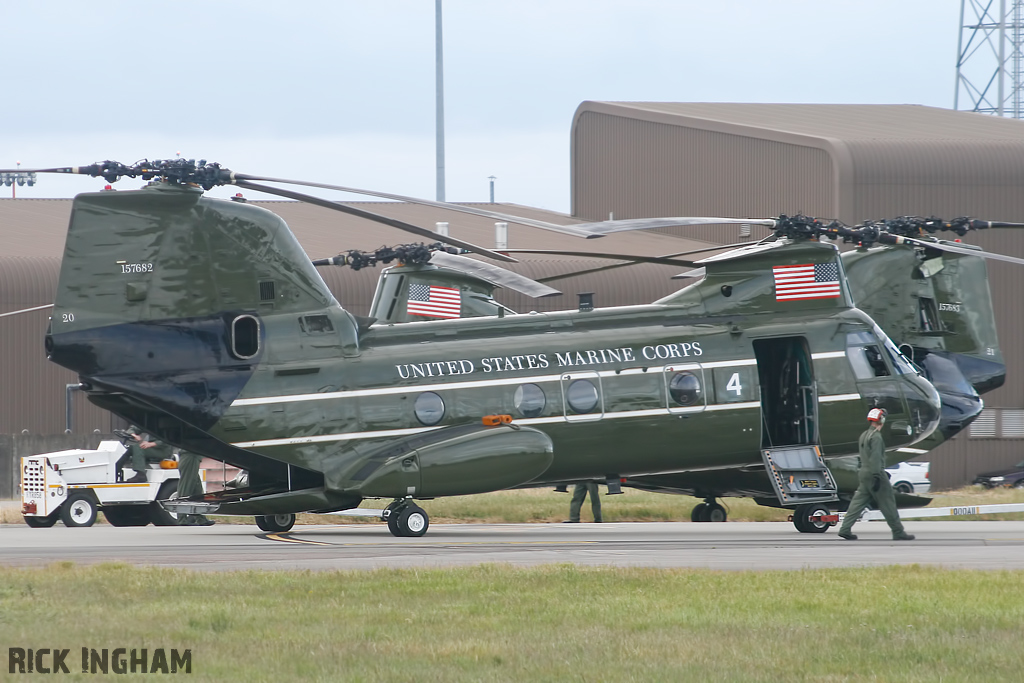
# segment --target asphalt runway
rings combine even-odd
[[[824,534],[800,534],[788,523],[645,523],[488,525],[468,524],[432,525],[422,538],[393,538],[383,524],[299,525],[286,534],[266,534],[253,525],[218,524],[210,527],[116,528],[105,525],[82,528],[33,529],[19,524],[0,525],[0,566],[39,567],[64,560],[83,564],[120,561],[135,565],[186,568],[195,570],[288,569],[337,570],[461,566],[492,563],[532,566],[549,563],[570,563],[592,566],[692,567],[725,570],[788,569],[916,564],[969,569],[1024,569],[1024,522],[966,521],[938,522],[907,522],[906,527],[919,538],[912,542],[893,542],[884,522],[861,522],[854,528],[861,540],[850,542],[838,538],[834,528]]]

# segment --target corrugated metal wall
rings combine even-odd
[[[855,140],[848,144],[854,175],[853,215],[840,218],[848,222],[902,215],[935,215],[949,218],[967,215],[989,220],[1024,221],[1024,141],[987,141]]]
[[[39,311],[0,318],[0,384],[4,408],[1,412],[0,434],[58,434],[65,430],[66,384],[79,382],[76,375],[52,363],[46,362],[43,342],[50,315],[49,308]],[[0,311],[6,312],[52,303],[59,271],[60,259],[56,257],[21,257],[0,259]],[[81,433],[97,430],[108,434],[112,427],[110,414],[92,405],[77,393],[73,399],[74,432]],[[26,362],[26,359],[39,359],[40,362]]]
[[[581,114],[573,131],[573,216],[590,220],[604,220],[612,213],[617,218],[660,216],[703,216],[752,217],[801,212],[809,215],[830,216],[835,214],[835,173],[830,155],[822,149],[587,111]],[[686,237],[721,242],[723,231],[716,226],[686,229]],[[677,229],[667,229],[669,234],[684,234]],[[736,226],[731,226],[728,235],[735,236]]]

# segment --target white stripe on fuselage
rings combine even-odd
[[[561,381],[564,376],[583,372],[603,378],[645,374],[649,372],[663,372],[666,367],[671,371],[751,366],[756,365],[756,358],[700,363],[683,363],[654,368],[635,368],[618,371],[595,371],[567,369],[566,373],[500,379],[384,387],[345,391],[238,399],[232,403],[232,407],[403,394],[413,392],[454,390]],[[617,419],[667,416],[707,411],[745,410],[760,409],[760,401],[742,402],[668,409],[664,408],[598,413],[567,417],[563,415],[535,418],[515,419],[515,424],[526,426]],[[347,441],[352,440],[409,436],[439,429],[444,426],[425,427],[330,434],[232,443],[238,448],[251,448]],[[820,403],[861,399],[860,394],[839,394],[819,397]],[[845,357],[845,351],[812,354],[814,360]]]
[[[588,370],[567,368],[565,373],[535,376],[456,382],[438,383],[422,385],[409,385],[306,394],[284,395],[236,399],[230,407],[238,407],[273,404],[401,394],[413,392],[455,390],[560,381],[563,376],[581,372],[594,373]],[[682,363],[665,365],[672,371],[701,368],[706,369],[749,366],[756,365],[756,358],[700,363]],[[663,367],[655,368],[635,368],[618,371],[611,370],[597,371],[596,375],[602,378],[645,374],[649,372],[663,372]],[[812,354],[812,360],[845,357],[845,351]],[[834,400],[848,400],[843,398]]]

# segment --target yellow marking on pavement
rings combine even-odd
[[[271,540],[289,543],[325,546],[335,545],[334,544],[316,541],[312,541],[290,538],[277,534],[268,534],[263,537]]]

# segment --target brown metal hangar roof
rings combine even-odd
[[[1024,221],[1024,193],[1005,190],[1024,186],[1024,121],[915,105],[771,104],[721,103],[582,102],[575,114],[572,133],[573,215],[588,220],[601,220],[613,212],[619,219],[659,215],[713,215],[759,217],[798,213],[838,219],[848,223],[897,215],[975,216],[1008,221]],[[714,240],[719,231],[671,228],[670,233]]]

